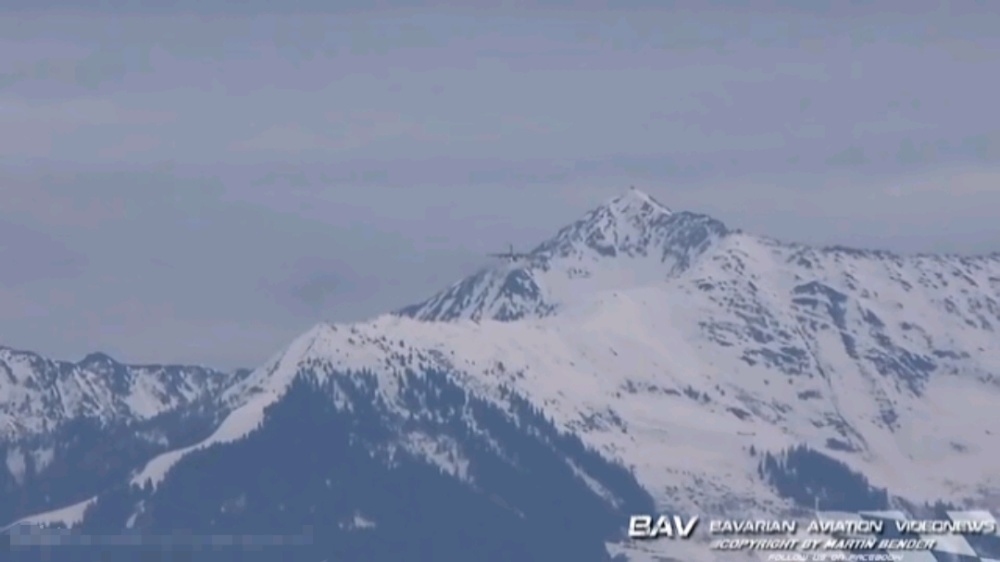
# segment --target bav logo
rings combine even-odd
[[[652,539],[664,537],[674,539],[690,539],[698,524],[699,519],[696,515],[688,518],[676,515],[633,515],[629,517],[628,537],[634,539]]]

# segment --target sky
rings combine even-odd
[[[317,321],[356,321],[420,300],[486,264],[486,252],[535,245],[597,204],[635,185],[673,208],[709,213],[732,227],[792,241],[922,252],[1000,252],[1000,34],[1000,12],[991,2],[855,1],[560,1],[468,3],[386,2],[288,2],[7,0],[0,9],[0,343],[71,361],[98,349],[125,361],[201,363],[224,368],[256,365]]]

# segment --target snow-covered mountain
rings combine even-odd
[[[0,523],[48,507],[59,506],[97,493],[157,454],[202,437],[213,428],[224,411],[215,401],[219,394],[249,372],[241,371],[226,373],[203,367],[175,365],[125,365],[102,353],[93,353],[76,363],[45,358],[35,353],[0,346],[0,456],[5,462],[0,467]]]
[[[218,393],[229,386],[240,376],[239,372],[227,373],[200,366],[168,365],[125,365],[103,353],[92,353],[76,363],[46,358],[36,353],[16,350],[0,346],[0,440],[54,431],[67,422],[81,418],[92,418],[105,423],[147,419]]]
[[[607,348],[616,350],[605,369],[619,373],[605,385],[601,405],[616,411],[630,412],[629,393],[647,401],[654,389],[670,397],[654,399],[659,406],[676,402],[658,428],[678,426],[676,408],[695,408],[686,418],[742,441],[772,446],[791,441],[815,444],[907,497],[927,499],[965,495],[971,498],[1000,486],[996,431],[985,421],[1000,399],[1000,256],[901,255],[836,247],[817,248],[785,243],[731,230],[708,216],[673,212],[644,193],[632,190],[587,214],[532,251],[529,260],[483,270],[423,302],[398,313],[424,321],[492,320],[513,323],[509,328],[487,322],[475,327],[418,329],[438,339],[449,330],[493,332],[539,330],[589,334],[608,344],[590,341],[567,353],[563,361],[579,364]],[[534,399],[558,401],[538,388],[525,390]],[[542,356],[551,361],[562,345],[548,344]],[[588,414],[581,412],[568,415],[570,426]],[[704,470],[704,462],[694,461],[692,475]],[[924,466],[924,471],[901,471],[900,466]],[[969,462],[977,451],[986,456],[981,463]],[[691,490],[671,501],[696,498]],[[541,363],[531,359],[524,363],[536,371]],[[448,342],[448,349],[463,350],[463,344]],[[623,354],[615,342],[632,350]]]
[[[819,503],[826,509],[881,509],[900,504],[914,508],[935,502],[1000,509],[1000,432],[991,421],[1000,399],[1000,256],[918,256],[788,244],[736,231],[703,214],[674,212],[640,191],[632,190],[604,204],[535,248],[527,259],[488,267],[419,304],[362,324],[317,326],[220,396],[231,412],[208,440],[155,458],[116,491],[99,498],[83,520],[83,529],[161,531],[182,527],[204,533],[315,530],[301,559],[374,560],[603,560],[611,553],[639,557],[638,546],[622,539],[627,514],[655,508],[718,517],[786,516]],[[705,546],[667,540],[653,546],[677,560],[713,560]]]

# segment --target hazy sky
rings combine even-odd
[[[201,362],[224,367],[254,365],[318,320],[355,320],[419,300],[484,264],[483,253],[511,244],[532,246],[584,211],[634,184],[675,208],[705,211],[736,227],[791,240],[882,247],[905,251],[987,252],[1000,250],[1000,13],[995,2],[836,1],[728,2],[490,2],[505,7],[468,9],[471,3],[380,2],[379,12],[354,8],[371,2],[249,2],[237,9],[208,0],[114,3],[118,8],[88,9],[84,0],[6,0],[0,11],[0,343],[72,360],[98,348],[129,361]]]

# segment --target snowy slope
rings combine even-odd
[[[1000,508],[1000,433],[991,422],[1000,399],[1000,256],[900,256],[888,253],[787,244],[731,230],[708,216],[673,211],[634,189],[602,205],[533,250],[529,259],[484,269],[421,304],[360,324],[315,326],[276,357],[223,392],[223,401],[235,409],[212,437],[198,445],[157,457],[131,478],[134,485],[157,484],[193,451],[240,440],[261,426],[267,406],[279,400],[299,374],[310,373],[341,387],[336,408],[351,412],[352,372],[366,371],[374,374],[374,393],[403,420],[425,415],[408,398],[408,372],[443,371],[467,391],[513,412],[512,391],[542,409],[558,427],[580,437],[584,443],[629,467],[664,509],[732,517],[787,513],[792,506],[759,471],[759,451],[777,452],[803,443],[842,463],[899,498],[914,502],[975,503],[978,508]],[[461,447],[438,436],[398,432],[397,446],[420,454],[460,479],[467,460]]]
[[[229,391],[238,394],[255,385],[261,388],[231,419],[210,442],[233,440],[256,427],[262,402],[277,396],[304,365],[322,372],[371,369],[379,374],[379,389],[389,403],[401,404],[399,378],[407,369],[435,367],[458,375],[469,389],[501,402],[500,385],[516,388],[545,410],[558,425],[584,437],[587,442],[635,467],[638,475],[663,504],[689,510],[761,512],[774,497],[754,476],[755,460],[746,453],[749,445],[772,450],[803,441],[824,448],[899,495],[919,501],[979,495],[979,489],[1000,489],[995,461],[1000,439],[987,421],[1000,399],[1000,384],[978,380],[983,373],[998,366],[985,364],[930,378],[918,394],[891,376],[855,369],[841,354],[839,338],[821,344],[816,356],[824,375],[789,375],[763,363],[750,365],[742,359],[744,348],[706,343],[700,325],[713,309],[685,294],[642,288],[597,295],[589,305],[562,316],[522,323],[460,321],[435,325],[392,316],[353,326],[319,325],[294,343],[290,353]],[[165,466],[154,462],[136,482],[159,478]],[[893,424],[885,421],[890,406],[896,415]]]

